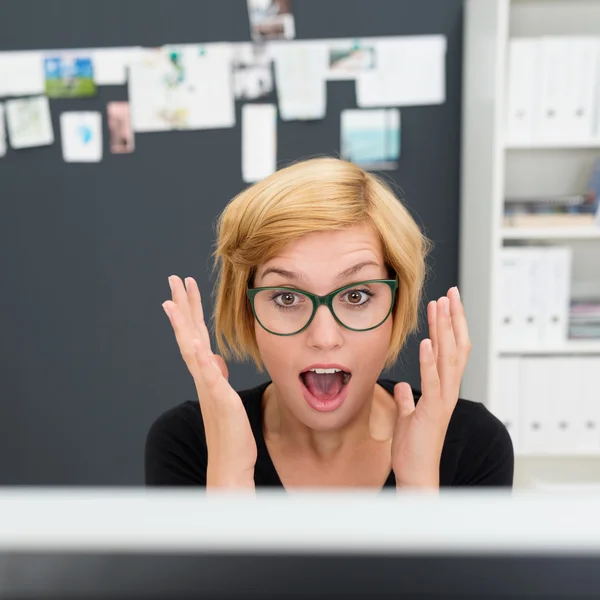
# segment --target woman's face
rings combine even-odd
[[[297,419],[312,429],[324,431],[338,429],[349,423],[372,396],[376,381],[382,370],[389,347],[392,329],[392,315],[379,327],[366,331],[352,331],[339,324],[326,306],[320,306],[307,329],[294,335],[280,336],[271,334],[255,321],[255,330],[258,347],[279,399]],[[277,256],[259,267],[255,280],[255,287],[284,286],[323,295],[346,285],[367,280],[388,278],[379,239],[369,226],[358,226],[340,231],[322,232],[307,235],[285,247]],[[351,374],[348,383],[342,376],[312,373],[300,375],[312,366],[334,364]],[[343,300],[361,303],[367,299],[367,294],[350,292]],[[295,302],[299,299],[290,296],[270,301],[287,304]],[[368,263],[342,278],[338,277],[340,273],[363,263]],[[344,311],[361,311],[360,307],[344,304]]]

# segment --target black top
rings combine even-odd
[[[513,445],[505,426],[481,403],[459,399],[450,421],[442,452],[440,468],[440,486],[512,486],[514,465]],[[148,433],[145,450],[145,481],[148,486],[206,486],[207,451],[201,412],[198,400],[190,400],[180,404],[166,411],[153,424]],[[238,392],[246,409],[251,427],[257,443],[257,461],[255,467],[255,486],[283,487],[268,451],[263,435],[261,401],[263,392],[271,382],[267,381],[254,388]],[[393,396],[395,382],[388,379],[379,379],[378,383]],[[391,471],[384,487],[395,487],[395,477]],[[421,391],[412,389],[417,402]]]

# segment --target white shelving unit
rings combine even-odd
[[[554,345],[545,347],[531,348],[519,348],[512,349],[498,348],[498,355],[517,355],[521,356],[526,355],[600,355],[600,342],[594,341],[581,341],[569,341],[559,346]]]
[[[564,240],[587,239],[595,239],[600,240],[600,227],[565,227],[559,228],[553,227],[543,228],[503,228],[501,237],[505,240],[521,240],[525,241],[532,240]]]
[[[468,318],[473,348],[461,390],[462,396],[488,403],[497,385],[498,361],[503,356],[600,355],[600,342],[568,341],[558,346],[540,348],[508,349],[499,347],[495,323],[498,308],[495,288],[501,249],[507,245],[561,244],[573,247],[573,290],[577,291],[579,283],[593,281],[593,292],[600,296],[600,228],[509,229],[503,226],[503,205],[505,197],[547,194],[571,194],[582,190],[596,157],[600,156],[600,140],[574,140],[570,143],[510,145],[506,142],[506,117],[507,65],[509,42],[512,37],[528,37],[548,35],[600,35],[600,0],[465,0],[462,137],[460,287]],[[545,453],[517,454],[515,480],[516,486],[530,486],[535,482],[576,484],[600,482],[600,453]]]

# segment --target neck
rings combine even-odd
[[[297,419],[287,407],[285,402],[281,402],[274,384],[270,384],[264,394],[264,413],[263,418],[266,435],[276,436],[280,442],[284,442],[291,453],[305,454],[308,452],[319,460],[328,461],[334,458],[349,448],[354,448],[368,441],[385,441],[391,438],[393,430],[393,415],[394,407],[393,398],[382,388],[375,384],[365,400],[361,404],[361,408],[344,427],[333,431],[320,431],[312,429]]]

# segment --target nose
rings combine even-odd
[[[308,337],[307,338],[309,345],[316,348],[325,349],[335,348],[342,345],[343,341],[343,336],[342,332],[343,326],[338,323],[327,306],[322,305],[317,310],[312,321],[307,330]]]

